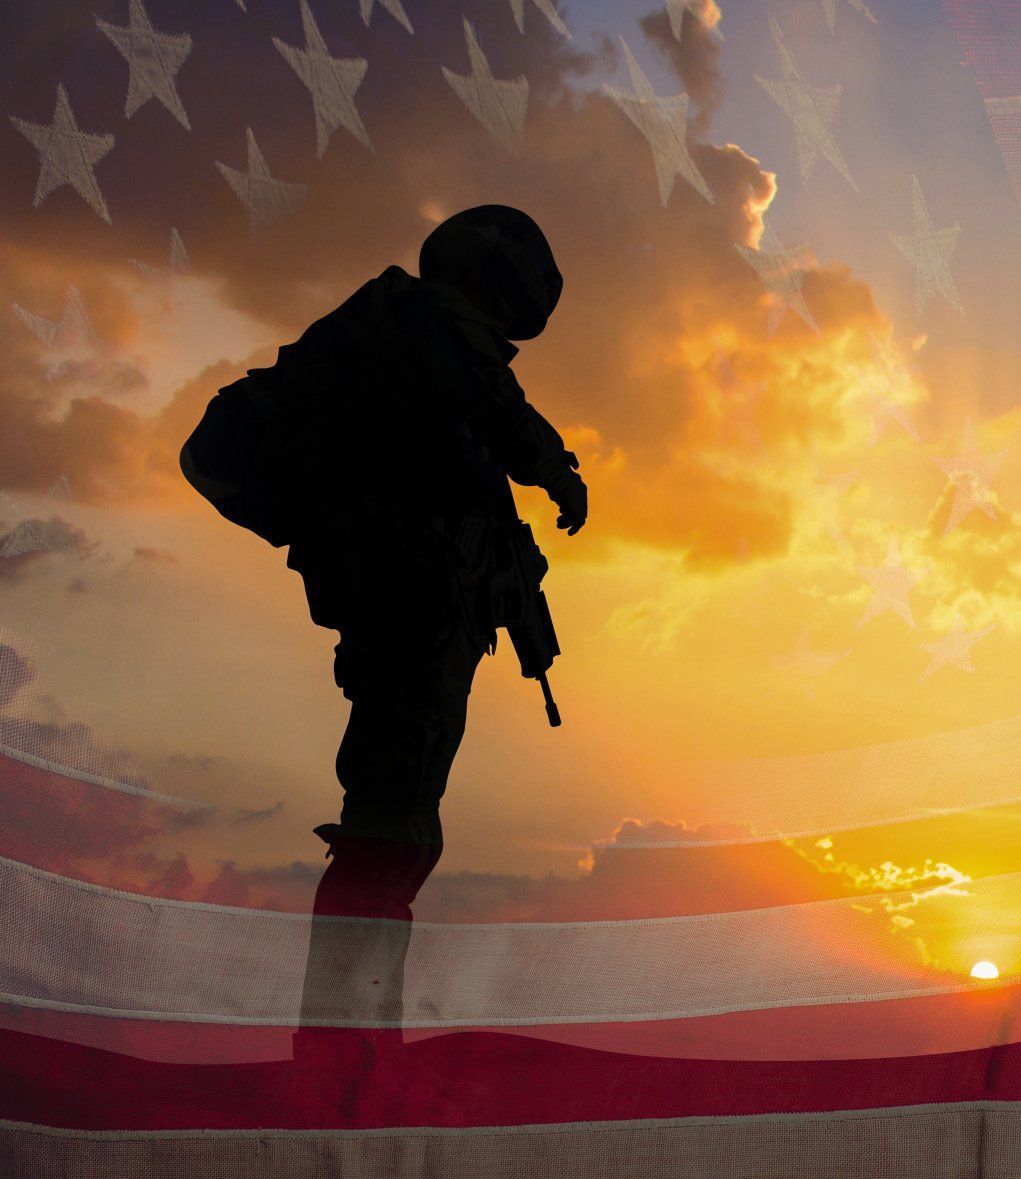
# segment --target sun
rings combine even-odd
[[[970,972],[971,977],[979,979],[994,979],[999,977],[999,971],[996,965],[992,962],[983,960],[974,964]]]

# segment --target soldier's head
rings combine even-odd
[[[538,225],[524,212],[504,205],[483,205],[457,213],[436,227],[427,237],[420,251],[419,268],[421,279],[454,287],[499,324],[507,339],[526,340],[540,335],[559,299],[564,284],[548,242]]]

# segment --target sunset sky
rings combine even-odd
[[[434,895],[458,880],[515,904],[521,889],[581,880],[611,896],[613,843],[713,843],[719,850],[679,848],[663,876],[622,886],[667,912],[763,905],[1015,871],[1021,849],[1014,766],[1021,732],[1021,415],[1021,213],[983,101],[982,82],[947,16],[969,9],[964,0],[868,0],[873,22],[849,0],[836,0],[833,32],[820,0],[760,0],[692,6],[677,40],[664,9],[630,0],[557,3],[569,41],[527,0],[520,34],[508,0],[405,1],[411,35],[380,0],[366,28],[354,0],[311,0],[311,10],[331,55],[369,62],[355,102],[372,148],[339,125],[318,157],[311,96],[272,41],[304,45],[299,0],[146,0],[153,27],[193,39],[175,84],[190,130],[154,96],[126,118],[129,64],[95,22],[128,25],[128,0],[40,0],[8,6],[2,58],[0,301],[0,552],[0,700],[6,733],[31,730],[50,756],[203,804],[211,819],[94,851],[141,886],[188,871],[195,895],[245,903],[307,886],[324,850],[310,828],[336,818],[341,798],[332,765],[348,708],[332,679],[333,632],[315,628],[285,553],[222,520],[182,479],[176,455],[211,397],[394,261],[415,272],[419,243],[439,219],[468,206],[495,201],[525,208],[547,233],[566,283],[547,332],[523,346],[513,366],[528,395],[578,453],[591,496],[588,527],[569,540],[542,492],[517,493],[552,567],[546,585],[563,652],[551,674],[565,725],[549,730],[536,684],[521,679],[508,641],[479,667],[466,735],[442,808],[446,845]],[[621,38],[658,95],[689,94],[689,150],[715,199],[711,204],[680,174],[663,205],[650,145],[602,87],[633,90]],[[12,120],[49,126],[61,83],[80,130],[116,140],[94,169],[110,222],[66,184],[34,204],[40,153]],[[760,82],[784,78],[770,19],[810,85],[842,88],[830,131],[854,186],[822,152],[803,178],[795,127]],[[497,79],[528,78],[523,146],[514,151],[473,118],[440,71],[468,72],[462,6]],[[309,188],[295,209],[254,233],[217,164],[244,171],[249,127],[274,178]],[[919,314],[915,269],[892,239],[913,233],[913,177],[937,231],[961,227],[949,264],[959,305],[936,288]],[[803,316],[767,290],[747,255],[776,241],[801,253]],[[92,327],[40,338],[67,308],[72,286]],[[956,971],[970,964],[950,931],[924,933]],[[35,519],[49,549],[18,555],[10,538]],[[189,264],[169,267],[172,228]],[[761,834],[802,836],[786,843],[741,844]]]

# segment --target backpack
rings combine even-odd
[[[187,481],[223,516],[278,548],[289,545],[297,562],[309,551],[304,537],[324,526],[335,532],[345,513],[354,519],[349,527],[387,546],[386,523],[368,524],[371,508],[383,519],[403,515],[404,505],[415,505],[424,463],[444,430],[436,403],[422,392],[421,349],[435,349],[438,326],[449,313],[439,302],[455,293],[425,284],[394,264],[362,286],[342,304],[312,324],[294,344],[284,344],[271,368],[258,368],[218,391],[180,451],[180,467]]]
[[[293,514],[287,510],[292,499],[280,486],[279,445],[287,407],[285,398],[248,375],[220,389],[180,451],[180,465],[185,478],[226,519],[251,531],[277,548],[289,544],[294,532]],[[276,453],[275,463],[267,462],[269,449]]]
[[[323,504],[345,502],[344,472],[358,452],[363,433],[364,363],[361,353],[363,342],[381,335],[400,340],[391,305],[392,297],[415,287],[419,282],[395,265],[362,286],[339,307],[311,325],[297,342],[281,347],[276,365],[256,370],[218,391],[180,452],[180,466],[188,482],[227,519],[251,531],[277,548],[294,543],[302,530],[302,521]]]

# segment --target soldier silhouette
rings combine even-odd
[[[336,648],[335,677],[352,707],[335,769],[345,792],[340,827],[345,833],[442,845],[439,805],[465,726],[468,695],[481,654],[494,649],[496,639],[486,575],[492,557],[482,539],[490,507],[476,470],[466,456],[466,439],[475,440],[478,455],[523,485],[543,487],[560,508],[559,525],[573,535],[586,521],[587,495],[574,458],[554,428],[528,403],[508,364],[519,351],[510,340],[531,340],[544,329],[564,285],[545,237],[530,216],[504,205],[484,205],[455,214],[432,231],[421,247],[419,279],[392,265],[280,351],[274,368],[251,370],[250,377],[287,397],[300,387],[303,396],[336,401],[336,428],[305,439],[303,461],[319,466],[328,484],[319,500],[300,513],[287,564],[302,574],[312,620],[342,634]],[[320,834],[337,835],[328,823]]]
[[[495,546],[493,481],[543,487],[559,509],[557,525],[573,536],[587,521],[587,492],[575,458],[554,428],[528,402],[509,366],[518,349],[511,341],[538,337],[559,300],[563,281],[546,238],[531,217],[512,207],[485,204],[456,214],[433,229],[421,247],[418,278],[393,264],[279,352],[274,366],[255,370],[216,396],[180,455],[184,475],[223,515],[290,549],[287,564],[302,575],[313,622],[340,633],[333,670],[352,710],[335,764],[344,795],[340,821],[316,827],[332,858],[317,891],[301,1024],[400,1026],[404,955],[410,935],[411,903],[442,852],[439,804],[465,728],[468,695],[482,654],[495,651],[500,563]],[[541,678],[552,723],[558,723],[544,674],[553,656],[548,654],[525,673]],[[336,917],[384,917],[391,922],[337,924]]]

